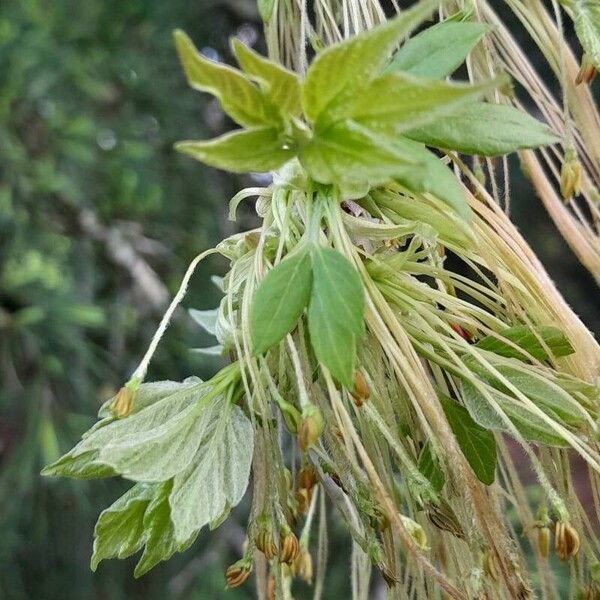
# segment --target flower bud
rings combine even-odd
[[[564,561],[569,557],[573,557],[578,553],[580,546],[580,541],[579,536],[575,528],[568,523],[557,521],[555,529],[555,550],[559,559]]]
[[[280,534],[280,542],[279,559],[281,563],[292,564],[297,557],[300,549],[298,539],[295,535],[288,527],[282,527]]]
[[[581,63],[580,69],[576,77],[575,82],[576,85],[579,85],[583,83],[588,84],[592,82],[595,78],[597,74],[597,70],[591,59],[588,55],[584,53]]]
[[[377,565],[384,580],[389,588],[393,587],[400,581],[395,575],[391,569],[382,563],[382,564]]]
[[[257,549],[264,553],[267,560],[271,560],[277,553],[277,548],[272,533],[271,527],[269,523],[263,521],[259,525],[259,529],[255,537],[255,542]]]
[[[312,495],[311,490],[304,488],[299,488],[295,496],[296,499],[298,512],[305,515],[308,510],[311,501]]]
[[[309,551],[303,548],[300,553],[293,563],[292,570],[294,574],[304,580],[309,586],[312,582],[313,576],[313,566],[312,557]]]
[[[450,505],[446,501],[442,500],[436,504],[430,502],[427,506],[427,514],[431,522],[440,529],[451,533],[460,539],[464,539],[465,537],[464,531]]]
[[[390,521],[388,517],[384,512],[379,506],[375,506],[369,518],[370,524],[372,528],[377,530],[383,532],[388,529],[390,525]]]
[[[353,389],[351,392],[355,405],[360,408],[364,403],[370,396],[370,390],[363,374],[359,371],[355,371],[353,377]]]
[[[567,150],[561,170],[560,189],[562,197],[566,201],[571,200],[573,196],[579,195],[581,191],[582,167],[573,150]]]
[[[309,467],[305,467],[299,471],[298,476],[298,483],[299,487],[304,489],[311,490],[315,486],[318,481],[318,477],[316,473],[313,469]]]
[[[298,439],[301,450],[305,452],[312,446],[314,445],[321,435],[323,428],[323,418],[321,412],[317,406],[310,404],[302,411],[302,419],[298,433]]]
[[[225,571],[226,584],[228,588],[233,588],[241,586],[248,578],[252,570],[252,564],[248,559],[244,558],[238,561],[227,568],[226,573]]]
[[[495,560],[490,551],[489,550],[484,553],[483,559],[483,570],[489,577],[495,581],[498,581],[499,575]]]
[[[279,398],[276,402],[281,412],[285,424],[288,430],[293,434],[298,433],[301,421],[301,415],[298,409],[294,405]]]
[[[544,525],[537,528],[538,530],[538,549],[542,557],[547,558],[549,556],[551,532],[549,526]]]
[[[111,409],[114,415],[119,418],[127,417],[130,414],[133,407],[133,402],[135,394],[135,390],[127,385],[120,388],[111,405]]]

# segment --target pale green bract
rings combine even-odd
[[[106,477],[119,474],[138,483],[100,515],[95,531],[94,553],[91,564],[94,571],[101,560],[112,557],[125,558],[145,548],[135,571],[136,576],[142,575],[159,562],[187,548],[204,526],[219,523],[242,498],[248,485],[253,449],[253,431],[251,423],[238,406],[232,406],[222,394],[214,394],[210,385],[194,377],[182,383],[162,382],[141,384],[136,393],[132,413],[121,420],[107,415],[93,427],[71,451],[44,469],[43,474],[84,478]],[[109,402],[100,412],[107,414]]]
[[[576,32],[583,48],[590,58],[596,69],[600,69],[600,3],[596,0],[573,0],[572,5],[574,12],[574,19]]]

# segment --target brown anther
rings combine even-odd
[[[289,565],[297,558],[300,550],[298,539],[292,531],[286,528],[282,528],[280,536],[280,543],[279,560],[281,563],[285,563]]]
[[[302,415],[302,419],[298,434],[298,441],[301,449],[304,453],[312,446],[314,445],[321,435],[323,427],[323,418],[321,412],[317,406],[311,404],[304,408]]]
[[[311,490],[304,488],[299,488],[295,496],[299,514],[305,514],[308,510],[312,496]]]
[[[576,556],[580,547],[580,540],[578,532],[571,524],[558,521],[555,527],[555,550],[557,555],[560,560],[566,560],[567,558]]]
[[[228,588],[233,588],[241,586],[248,578],[252,570],[252,566],[247,559],[241,559],[227,568],[226,573],[225,571],[226,584]]]
[[[538,527],[538,537],[537,541],[538,545],[538,549],[542,557],[546,558],[549,556],[551,532],[548,526],[545,525]]]
[[[495,581],[498,581],[499,577],[498,569],[494,558],[490,551],[486,551],[483,558],[483,570],[489,577]]]
[[[359,371],[355,371],[353,377],[353,389],[351,392],[355,405],[360,408],[364,403],[370,396],[370,390],[366,380],[363,374]]]
[[[134,390],[124,385],[117,393],[111,405],[111,409],[114,415],[119,418],[127,417],[130,414],[133,407],[133,402],[135,393]]]
[[[270,528],[265,527],[260,529],[255,538],[255,542],[257,549],[261,551],[269,561],[277,555],[277,547],[274,541]]]
[[[313,469],[309,467],[305,467],[300,470],[297,477],[299,487],[304,489],[311,490],[315,486],[318,481],[317,473]]]

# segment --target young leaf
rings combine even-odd
[[[188,155],[208,165],[228,171],[237,173],[256,172],[265,172],[278,168],[294,156],[295,152],[283,134],[277,128],[258,128],[246,130],[237,130],[208,141],[183,141],[175,144],[175,149]]]
[[[280,110],[282,114],[296,116],[302,112],[301,100],[301,88],[298,76],[280,65],[263,57],[245,45],[238,38],[232,38],[231,46],[240,66],[245,73],[256,80],[270,102]]]
[[[415,159],[412,149],[402,144],[379,138],[371,132],[350,121],[336,123],[323,132],[317,132],[308,144],[303,147],[299,156],[301,164],[315,181],[325,184],[335,184],[342,190],[342,194],[346,196],[345,192],[360,189],[355,198],[365,194],[370,187],[377,186],[397,177],[408,176],[424,166]],[[360,194],[361,185],[364,188]]]
[[[312,281],[311,263],[308,248],[302,247],[288,256],[267,273],[254,295],[250,312],[250,329],[255,355],[260,355],[282,340],[284,336],[293,329],[309,301]]]
[[[545,125],[522,111],[510,106],[485,103],[473,103],[454,108],[439,119],[422,127],[412,129],[404,133],[407,137],[437,148],[454,150],[467,154],[490,156],[502,155],[524,148],[533,148],[558,142],[559,138]]]
[[[393,57],[385,72],[393,72],[402,71],[420,77],[435,79],[440,79],[450,75],[462,64],[470,52],[490,28],[487,24],[469,22],[443,21],[426,29],[406,42]]]
[[[353,37],[341,43],[327,48],[319,53],[309,68],[304,82],[302,99],[305,114],[313,122],[327,110],[327,119],[335,120],[335,106],[342,106],[349,101],[353,102],[356,97],[379,73],[400,39],[410,33],[412,29],[428,18],[435,7],[439,5],[439,0],[424,0],[385,23],[371,30]]]
[[[269,23],[271,19],[273,12],[275,4],[275,0],[257,0],[258,10],[261,18],[265,23]]]
[[[463,190],[459,181],[452,172],[442,161],[419,144],[413,144],[411,139],[399,138],[395,142],[396,147],[401,143],[407,151],[411,151],[415,159],[420,160],[423,166],[420,170],[412,170],[398,175],[396,179],[410,191],[417,193],[430,193],[453,209],[465,222],[469,223],[472,215]]]
[[[430,443],[426,443],[423,447],[419,456],[417,466],[422,475],[424,475],[429,481],[436,492],[440,492],[444,486],[445,480],[444,475],[440,467],[436,456],[432,452]]]
[[[143,517],[148,506],[160,486],[156,484],[142,484],[138,483],[115,502],[101,513],[95,526],[93,552],[91,559],[91,570],[95,571],[102,560],[112,558],[127,558],[142,548],[144,543]]]
[[[220,64],[202,57],[193,44],[189,37],[181,30],[177,30],[174,35],[178,53],[190,85],[197,90],[210,93],[218,98],[224,111],[241,126],[251,127],[280,125],[280,116],[277,110],[260,90],[239,71],[226,65]]]
[[[352,388],[352,378],[356,355],[356,339],[362,336],[364,329],[363,315],[364,307],[364,294],[360,280],[356,271],[349,261],[335,250],[318,246],[312,250],[313,268],[313,284],[308,313],[308,321],[311,344],[318,361],[324,365],[338,381],[348,388]]]
[[[491,485],[495,479],[496,459],[496,445],[493,433],[480,426],[472,419],[467,410],[449,398],[440,395],[440,401],[449,425],[456,437],[459,447],[479,480],[486,485]]]
[[[357,123],[373,131],[389,134],[399,134],[434,121],[459,106],[469,103],[501,85],[506,79],[501,77],[475,85],[452,83],[418,78],[400,73],[381,76],[376,79],[357,97],[352,106],[350,116]]]
[[[136,392],[133,413],[122,419],[107,418],[95,425],[70,452],[44,470],[44,474],[48,475],[87,478],[108,476],[118,473],[135,480],[152,481],[164,481],[179,470],[184,469],[193,458],[199,442],[194,440],[197,420],[194,416],[199,402],[207,392],[207,386],[198,380],[183,383],[165,382],[158,384],[142,384]]]
[[[173,490],[169,498],[175,535],[177,542],[184,542],[204,526],[222,520],[224,511],[238,504],[243,496],[248,484],[253,452],[254,435],[252,424],[237,405],[227,408],[217,406],[207,421],[200,448],[195,461],[187,469],[176,476],[173,481]]]
[[[537,327],[534,332],[526,325],[517,325],[499,332],[498,336],[486,336],[475,344],[479,349],[490,351],[502,356],[523,360],[527,360],[526,353],[541,361],[551,359],[546,348],[550,350],[551,356],[557,358],[572,354],[574,350],[569,341],[559,328],[548,326]],[[526,351],[522,352],[499,337],[509,341]]]
[[[600,3],[596,0],[575,0],[572,4],[574,15],[574,22],[577,35],[585,52],[591,59],[595,67],[600,70]]]
[[[189,309],[189,313],[192,319],[203,329],[209,334],[214,336],[215,332],[219,308],[205,310]]]

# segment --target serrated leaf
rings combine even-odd
[[[191,40],[183,31],[177,30],[174,35],[178,53],[190,86],[197,90],[210,93],[218,98],[224,111],[240,125],[248,127],[272,126],[280,123],[279,112],[259,89],[240,72],[226,65],[215,62],[205,58],[198,52]]]
[[[327,110],[327,120],[336,120],[336,107],[342,107],[349,101],[353,101],[356,97],[379,73],[400,39],[410,33],[412,29],[428,18],[434,8],[440,4],[439,0],[425,0],[382,25],[353,37],[335,46],[331,46],[320,52],[310,66],[303,85],[302,98],[304,110],[307,117],[314,122]]]
[[[596,0],[575,0],[572,4],[574,15],[575,30],[585,52],[590,58],[596,69],[600,70],[600,3]]]
[[[356,356],[356,340],[363,335],[364,327],[363,317],[364,305],[364,293],[361,282],[356,271],[349,261],[335,250],[318,246],[312,250],[313,270],[313,284],[308,313],[308,321],[311,344],[318,361],[325,366],[338,381],[348,388],[352,388],[352,378]]]
[[[529,326],[518,325],[503,330],[496,336],[487,336],[478,341],[475,345],[480,349],[490,351],[505,357],[527,360],[526,353],[539,360],[548,360],[552,357],[558,358],[572,354],[574,350],[568,339],[559,328],[548,326],[537,327],[533,332]],[[519,347],[511,346],[504,340],[508,340]],[[549,357],[547,349],[551,352]],[[520,347],[525,353],[520,351]]]
[[[189,309],[189,313],[192,319],[209,334],[214,336],[218,314],[218,308],[214,309],[206,310]]]
[[[436,492],[440,492],[444,486],[445,480],[444,475],[440,467],[436,456],[432,452],[430,443],[425,443],[419,456],[417,466],[422,475],[424,475],[431,484],[433,488]]]
[[[465,106],[454,108],[439,119],[425,126],[405,132],[407,137],[434,147],[453,150],[467,154],[490,156],[506,154],[520,149],[537,147],[555,143],[560,140],[547,126],[522,111],[510,106],[485,103],[473,103]]]
[[[270,102],[281,111],[283,115],[297,116],[302,112],[301,99],[301,87],[299,78],[295,73],[274,62],[263,57],[245,45],[238,38],[233,38],[231,44],[233,52],[236,57],[241,68],[246,74],[255,79]]]
[[[175,149],[192,157],[208,165],[234,173],[265,172],[278,168],[295,156],[295,151],[283,134],[276,128],[256,128],[258,129],[237,130],[208,141],[182,141],[175,144]]]
[[[402,73],[395,73],[378,77],[353,102],[349,116],[357,123],[371,130],[389,135],[394,133],[399,134],[434,121],[459,106],[467,103],[472,104],[474,100],[493,90],[507,80],[504,76],[478,84],[452,83],[418,78]]]
[[[487,24],[468,22],[444,21],[426,29],[409,40],[398,50],[385,72],[393,72],[402,71],[416,76],[434,79],[440,79],[450,75],[462,64],[470,52],[490,28]]]
[[[121,419],[108,418],[95,425],[70,452],[44,470],[45,474],[81,478],[87,478],[112,475],[116,472],[132,479],[148,481],[163,481],[180,469],[184,469],[193,457],[194,445],[194,411],[207,391],[207,386],[196,379],[184,383],[162,382],[155,384],[142,384],[136,392],[133,411],[128,417]],[[170,451],[163,443],[168,446],[172,437],[176,437],[184,432],[188,433],[175,443],[180,452],[186,451],[170,462],[166,457]],[[144,448],[145,441],[151,444]]]
[[[91,570],[95,571],[102,560],[113,558],[125,558],[135,553],[143,547],[144,541],[143,516],[159,485],[153,484],[137,484],[101,513],[95,527],[93,553],[91,559]]]
[[[199,529],[222,518],[226,508],[236,506],[243,497],[248,484],[253,452],[253,426],[239,407],[233,406],[226,409],[219,407],[213,411],[210,419],[206,418],[208,425],[195,461],[187,469],[176,476],[173,481],[173,490],[169,498],[175,535],[177,541],[185,541]]]
[[[254,354],[258,355],[263,353],[282,340],[284,336],[293,329],[308,303],[310,296],[312,281],[311,263],[308,248],[303,247],[289,255],[271,270],[267,274],[258,287],[253,297],[250,313],[250,329]]]
[[[440,401],[449,425],[455,435],[456,439],[461,450],[479,480],[486,485],[491,485],[495,478],[496,460],[496,443],[493,433],[480,426],[472,419],[467,410],[449,398],[440,394]]]
[[[315,181],[325,184],[334,184],[339,187],[344,197],[358,198],[366,194],[370,188],[387,182],[392,179],[403,176],[407,176],[424,166],[415,159],[413,151],[401,144],[378,138],[374,133],[348,120],[337,123],[321,133],[316,133],[308,144],[302,148],[299,157],[301,164]]]

